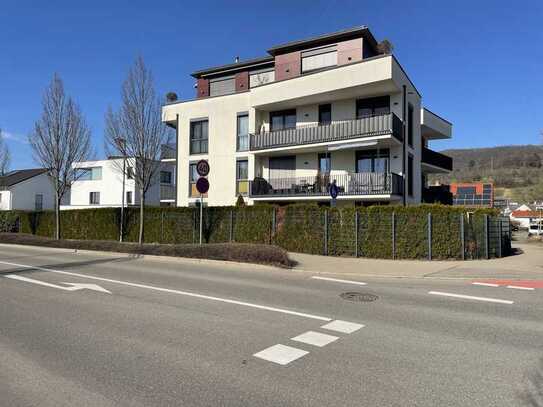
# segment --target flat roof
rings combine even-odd
[[[198,78],[209,75],[225,72],[234,72],[243,70],[245,68],[262,65],[264,64],[273,63],[274,59],[272,56],[264,56],[266,57],[261,57],[233,63],[224,65],[217,66],[196,71],[191,74],[192,77]]]

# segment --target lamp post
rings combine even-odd
[[[124,227],[124,217],[125,195],[125,189],[126,167],[126,148],[125,150],[126,140],[123,138],[117,138],[116,142],[118,149],[121,151],[123,159],[122,178],[122,197],[121,201],[120,222],[120,232],[119,241],[121,242],[123,241]]]

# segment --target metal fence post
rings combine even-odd
[[[465,236],[464,219],[464,215],[462,212],[460,215],[460,227],[461,247],[461,259],[464,260],[465,260]]]
[[[355,210],[355,217],[354,221],[355,227],[355,257],[358,257],[359,255],[358,250],[359,252],[359,247],[358,249],[359,243],[358,237],[359,223],[359,215],[358,211]]]
[[[432,260],[432,214],[428,212],[427,220],[428,246],[428,260]]]
[[[324,212],[324,255],[328,255],[328,212],[326,209]]]
[[[395,214],[396,213],[392,212],[391,220],[392,240],[392,259],[394,260],[396,256],[396,244],[395,239],[396,235],[395,226]]]
[[[232,208],[230,211],[230,215],[229,236],[229,240],[231,243],[234,239],[234,235],[233,237],[234,231],[233,227],[234,219],[234,213]]]
[[[498,229],[499,237],[498,254],[500,258],[503,257],[502,248],[502,219],[498,217]]]
[[[161,211],[161,229],[160,242],[163,243],[164,243],[164,211]]]
[[[486,259],[489,259],[490,257],[489,244],[489,227],[488,229],[489,223],[489,217],[486,213],[484,216],[484,226],[485,246],[485,255]]]
[[[273,207],[272,210],[272,223],[271,228],[270,243],[272,243],[277,231],[277,208]]]

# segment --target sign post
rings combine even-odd
[[[209,181],[205,177],[209,174],[210,168],[208,162],[205,160],[200,160],[196,166],[196,170],[200,177],[198,179],[196,183],[196,188],[200,195],[200,211],[199,234],[199,244],[202,245],[203,225],[203,195],[208,192],[209,188]]]

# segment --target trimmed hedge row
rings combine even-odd
[[[421,259],[429,257],[429,222],[431,222],[431,258],[438,259],[483,258],[486,254],[486,244],[484,215],[497,216],[497,211],[490,209],[477,209],[468,216],[465,208],[439,205],[399,206],[377,206],[354,208],[328,208],[315,205],[294,204],[288,206],[278,207],[263,205],[240,207],[210,207],[203,210],[202,234],[204,243],[220,243],[229,242],[275,244],[289,251],[340,256],[355,256],[376,258]],[[148,243],[191,244],[199,242],[199,208],[170,208],[150,207],[145,209],[144,241]],[[63,239],[96,240],[118,240],[120,227],[120,208],[102,208],[64,211],[61,215],[61,235]],[[0,213],[0,231],[9,232],[17,231],[48,237],[54,236],[54,212],[20,212],[14,211]],[[136,242],[139,228],[139,208],[130,208],[125,211],[124,242]],[[489,256],[497,256],[497,249],[489,247]],[[462,247],[462,222],[464,226],[464,251]],[[491,244],[496,245],[500,237],[493,238]]]

